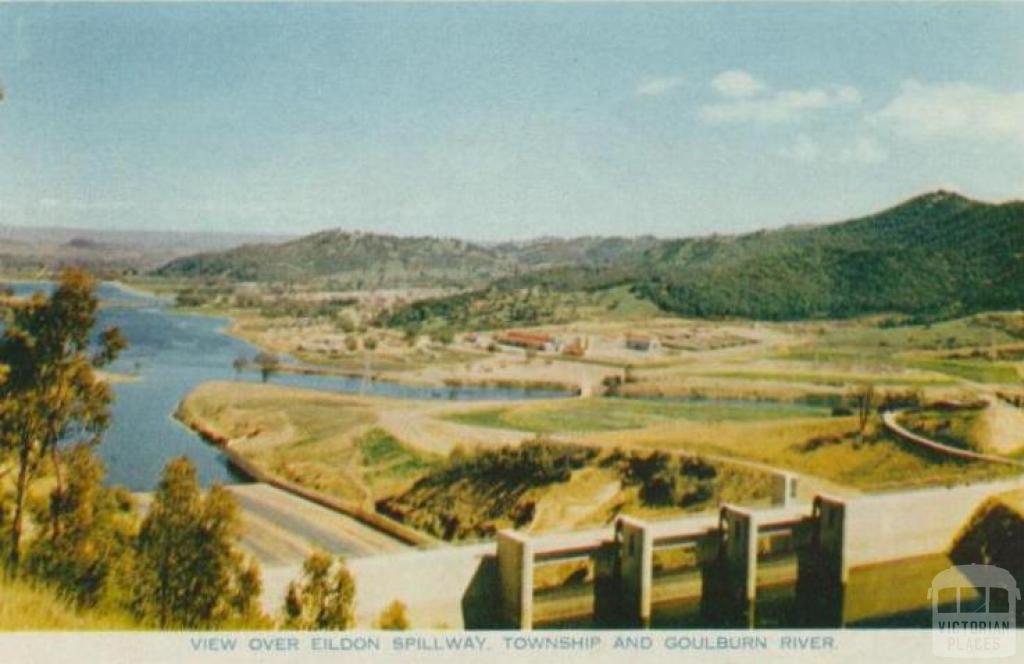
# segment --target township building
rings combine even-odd
[[[627,332],[625,339],[625,345],[628,349],[637,351],[646,352],[659,348],[659,341],[654,337],[647,334],[632,332]]]
[[[554,337],[548,334],[527,332],[515,330],[509,330],[495,335],[494,340],[498,344],[542,352],[551,352],[558,351],[560,347],[559,341]]]

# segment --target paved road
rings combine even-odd
[[[263,483],[229,485],[228,490],[238,499],[244,529],[241,544],[242,548],[254,555],[264,567],[293,566],[301,563],[314,548],[351,558],[409,550],[407,545],[348,516],[326,508]],[[145,509],[151,499],[151,494],[136,494]]]

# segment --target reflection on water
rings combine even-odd
[[[113,325],[120,327],[130,346],[110,369],[114,372],[137,375],[138,381],[116,384],[112,423],[97,451],[107,464],[108,481],[140,492],[154,489],[166,462],[183,454],[194,461],[202,484],[241,482],[230,469],[223,455],[173,418],[178,402],[197,385],[210,380],[235,380],[231,362],[239,355],[253,356],[258,349],[221,332],[226,320],[178,313],[169,308],[165,300],[123,290],[111,284],[101,284],[99,291],[102,302],[98,325],[100,329]],[[405,398],[465,400],[546,398],[566,394],[552,391],[476,387],[446,388],[412,387],[377,381],[329,376],[278,374],[272,382],[311,388]],[[20,283],[12,286],[18,295],[51,288],[47,283]],[[258,380],[256,374],[250,374],[251,380]]]

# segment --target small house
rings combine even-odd
[[[640,333],[628,332],[625,337],[625,345],[627,349],[644,352],[648,352],[657,348],[659,344],[657,339],[651,335]]]

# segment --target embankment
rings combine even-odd
[[[970,520],[955,540],[951,550],[951,559],[958,564],[981,564],[994,565],[1007,570],[1020,582],[1024,582],[1024,489],[1005,493],[989,498],[976,510]],[[1024,605],[1020,605],[1023,612]]]
[[[431,547],[440,544],[437,540],[422,533],[354,503],[340,499],[300,485],[269,472],[253,463],[231,448],[231,439],[208,426],[203,422],[191,416],[180,406],[174,415],[205,440],[221,449],[231,466],[253,481],[265,483],[327,508],[343,513],[359,521],[408,545],[419,547]]]

